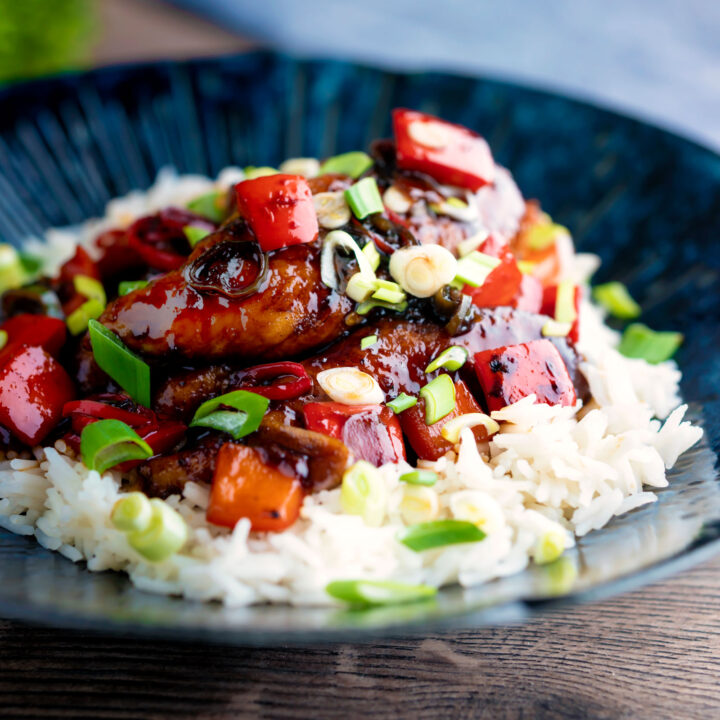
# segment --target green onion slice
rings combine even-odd
[[[202,240],[212,232],[209,229],[191,225],[187,225],[182,229],[189,243],[191,248],[193,248]]]
[[[501,262],[499,259],[477,251],[473,251],[458,260],[455,281],[461,286],[465,284],[475,287],[479,287],[484,283],[488,276]]]
[[[90,320],[88,324],[90,339],[95,359],[99,366],[103,370],[125,390],[135,402],[146,407],[150,406],[150,368],[143,360],[126,347],[120,338],[95,320]]]
[[[136,290],[141,289],[145,287],[149,284],[148,281],[142,280],[138,280],[134,281],[121,281],[118,286],[118,292],[119,296],[124,296]]]
[[[79,335],[87,329],[90,321],[95,320],[101,315],[106,306],[97,299],[89,299],[67,316],[66,323],[68,329],[72,335]]]
[[[430,373],[440,368],[444,368],[449,371],[455,371],[461,368],[467,360],[469,355],[467,350],[463,347],[459,346],[451,346],[440,353],[427,367],[425,372]]]
[[[325,236],[321,253],[321,280],[327,286],[333,289],[337,289],[339,284],[335,264],[335,253],[338,248],[353,253],[358,263],[359,274],[368,281],[375,281],[374,272],[367,258],[350,234],[342,230],[333,230]]]
[[[618,348],[619,352],[627,357],[643,359],[652,364],[657,364],[671,358],[683,342],[683,335],[678,332],[657,332],[640,323],[633,323],[626,328]]]
[[[454,410],[456,402],[455,393],[455,386],[450,376],[446,374],[442,374],[435,378],[421,389],[419,394],[425,401],[425,421],[427,425],[431,425],[437,422]]]
[[[386,605],[407,603],[426,599],[436,596],[437,589],[426,585],[414,585],[391,581],[353,580],[333,581],[326,586],[326,592],[331,596],[337,599],[351,604],[366,605]]]
[[[381,526],[386,513],[387,495],[383,479],[375,466],[366,461],[361,460],[354,463],[343,475],[340,494],[340,504],[344,513],[361,516],[366,524],[372,526]]]
[[[3,330],[0,330],[0,350],[5,347],[8,341],[8,335],[7,331]]]
[[[435,485],[438,479],[438,474],[434,471],[423,469],[417,469],[407,473],[405,473],[399,477],[399,481],[412,485],[431,486]]]
[[[387,406],[392,409],[395,414],[399,414],[405,410],[416,405],[418,401],[416,397],[402,393],[392,400],[386,403]]]
[[[279,170],[268,166],[246,166],[244,169],[245,179],[250,180],[272,175],[278,174]]]
[[[83,275],[77,275],[73,277],[73,284],[76,292],[91,300],[96,300],[105,306],[107,302],[106,294],[102,283],[94,278]]]
[[[187,204],[187,209],[196,214],[207,218],[216,223],[221,223],[225,216],[226,208],[226,201],[227,193],[223,191],[218,191],[205,194],[196,198]]]
[[[375,178],[367,177],[357,182],[345,191],[345,197],[354,215],[359,219],[363,219],[369,215],[382,212],[384,208],[381,196]]]
[[[556,293],[555,314],[555,321],[562,323],[574,323],[577,318],[577,313],[575,303],[576,285],[569,281],[563,281],[558,284]]]
[[[375,285],[376,289],[372,296],[373,299],[393,304],[398,304],[406,300],[406,296],[404,292],[397,283],[381,280],[376,280]]]
[[[0,292],[20,287],[26,280],[26,273],[22,262],[20,256],[17,251],[12,245],[5,243],[0,243]]]
[[[145,459],[153,455],[151,447],[131,428],[127,424],[115,419],[104,419],[89,424],[82,430],[81,439],[81,453],[84,464],[91,469],[103,473],[108,469],[126,461],[132,460]]]
[[[400,313],[404,312],[407,308],[408,304],[406,300],[398,303],[391,303],[375,299],[371,299],[358,304],[355,311],[358,315],[364,315],[368,313],[376,307],[391,310]]]
[[[121,497],[115,504],[111,513],[111,521],[116,528],[124,532],[142,531],[146,529],[150,524],[152,516],[152,507],[146,495],[141,492],[131,492]]]
[[[373,159],[363,151],[352,151],[328,158],[320,167],[318,174],[340,174],[347,175],[355,179],[359,177],[373,165]]]
[[[381,256],[376,247],[373,241],[369,241],[362,249],[362,251],[367,258],[374,272],[379,268],[381,261]]]
[[[18,253],[21,265],[26,275],[24,282],[30,282],[36,279],[40,274],[44,264],[44,261],[36,256],[21,251]]]
[[[420,523],[409,527],[399,532],[398,540],[412,550],[417,552],[453,544],[482,541],[487,536],[478,526],[471,522],[462,520],[446,519]]]
[[[229,434],[237,440],[257,430],[268,407],[269,403],[268,399],[258,394],[243,390],[237,390],[214,398],[203,403],[196,411],[190,426],[209,427]]]
[[[151,518],[149,523],[144,529],[128,533],[128,541],[131,547],[146,559],[152,562],[162,562],[180,550],[187,540],[188,536],[188,528],[186,522],[179,513],[159,498],[154,498],[149,501],[151,508]]]
[[[360,345],[362,351],[368,348],[377,343],[378,339],[378,335],[370,335],[361,339]]]
[[[593,298],[613,316],[622,319],[633,319],[638,317],[641,313],[641,308],[637,302],[631,296],[625,285],[619,282],[610,282],[593,287]]]

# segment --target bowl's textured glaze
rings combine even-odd
[[[648,125],[582,103],[506,83],[439,74],[395,74],[344,63],[298,61],[266,52],[225,59],[114,68],[8,88],[0,96],[0,239],[13,242],[52,226],[69,225],[103,213],[104,204],[115,196],[150,185],[160,167],[173,166],[180,172],[216,173],[226,165],[272,165],[291,155],[321,156],[366,146],[372,138],[390,134],[390,108],[407,105],[473,127],[487,137],[498,161],[511,169],[526,196],[539,198],[548,212],[572,230],[580,250],[599,253],[604,262],[597,280],[613,278],[626,282],[645,310],[643,320],[657,329],[681,329],[687,338],[677,357],[684,373],[683,393],[706,431],[704,442],[682,457],[658,503],[637,510],[584,539],[568,557],[549,568],[536,568],[474,590],[451,589],[441,592],[436,603],[358,612],[321,609],[259,607],[234,610],[144,594],[132,588],[123,576],[110,573],[94,575],[28,540],[0,530],[0,614],[59,625],[151,633],[171,637],[260,644],[343,637],[366,638],[391,629],[409,631],[449,625],[466,627],[524,617],[564,601],[600,597],[641,584],[720,550],[720,493],[717,482],[720,437],[720,157],[702,147]]]

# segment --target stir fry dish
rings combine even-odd
[[[537,563],[555,563],[576,537],[656,497],[642,487],[666,485],[665,470],[701,434],[674,409],[679,374],[670,359],[683,338],[632,322],[621,337],[603,324],[604,313],[635,321],[642,310],[619,282],[588,288],[592,257],[576,255],[570,232],[521,194],[509,172],[496,164],[486,141],[472,130],[411,109],[393,111],[393,138],[325,159],[293,158],[279,166],[226,170],[224,182],[168,176],[152,191],[109,209],[108,219],[75,232],[60,264],[31,251],[0,247],[3,322],[0,331],[0,431],[4,448],[0,472],[0,523],[95,569],[123,568],[142,589],[239,604],[255,602],[346,602],[372,604],[427,598],[448,581],[471,585]]]

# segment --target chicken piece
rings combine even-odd
[[[320,279],[320,250],[317,244],[297,245],[270,253],[267,277],[255,293],[241,298],[234,298],[220,293],[197,290],[188,283],[187,269],[212,249],[224,244],[207,263],[210,280],[223,279],[231,282],[248,269],[244,266],[250,261],[236,256],[247,238],[227,228],[215,233],[196,247],[183,268],[163,275],[145,287],[113,301],[100,318],[100,322],[119,336],[128,347],[147,356],[162,357],[174,352],[184,358],[208,361],[229,359],[241,363],[259,358],[272,359],[303,353],[336,339],[345,331],[344,318],[354,305],[350,299],[327,288]]]

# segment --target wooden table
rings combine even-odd
[[[386,640],[364,645],[343,644],[262,650],[164,643],[53,630],[0,621],[0,718],[225,718],[256,717],[319,720],[323,718],[555,718],[720,718],[720,558],[664,582],[597,605],[568,609],[521,626]],[[176,57],[229,52],[247,47],[248,42],[156,3],[133,0],[101,0],[106,32],[95,53],[99,63],[158,57]]]
[[[382,642],[260,649],[164,643],[29,627],[16,623],[0,622],[0,718],[218,718],[295,718],[306,720],[333,718],[405,718],[416,720],[443,718],[573,718],[600,719],[637,718],[720,718],[720,558],[667,581],[602,603],[564,610],[521,626],[439,634],[408,639],[393,637]]]

